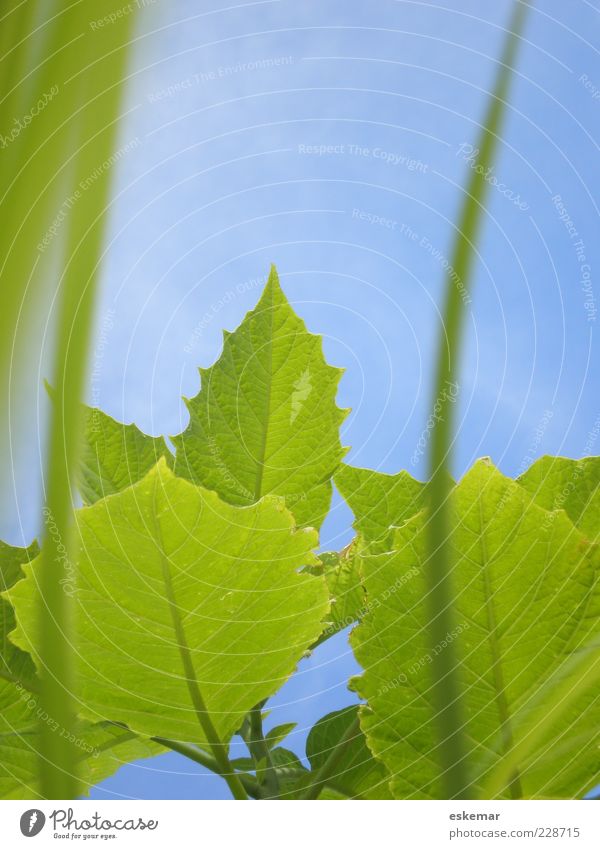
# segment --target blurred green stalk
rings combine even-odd
[[[472,153],[475,159],[469,176],[450,263],[462,288],[448,277],[436,365],[432,408],[439,410],[431,434],[429,499],[427,580],[431,646],[442,645],[454,627],[455,590],[452,579],[454,561],[450,540],[452,529],[450,498],[452,484],[450,475],[454,428],[455,399],[447,388],[457,384],[466,311],[463,299],[471,281],[476,247],[483,221],[487,188],[486,172],[493,164],[505,111],[514,62],[528,7],[516,0],[496,80],[478,142]],[[433,696],[438,718],[440,740],[438,752],[446,798],[468,798],[470,780],[466,755],[465,732],[458,654],[453,642],[442,651],[432,653]]]
[[[0,185],[4,224],[0,237],[0,389],[5,400],[18,383],[27,349],[29,329],[40,323],[46,331],[46,317],[38,315],[45,302],[54,341],[51,381],[56,391],[49,427],[45,484],[46,515],[57,527],[58,533],[43,531],[40,624],[41,716],[40,768],[42,793],[48,799],[69,799],[77,797],[76,748],[67,740],[75,725],[76,695],[71,628],[73,600],[66,591],[76,541],[73,519],[73,472],[77,465],[80,429],[80,403],[85,383],[93,325],[95,297],[112,170],[120,101],[137,6],[133,3],[128,14],[98,27],[93,24],[115,10],[112,0],[67,5],[57,0],[30,0],[24,3],[12,2],[0,19],[2,101],[1,118]],[[16,421],[2,420],[3,447]]]

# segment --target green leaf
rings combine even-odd
[[[14,547],[0,541],[0,687],[2,687],[2,679],[11,683],[19,683],[27,686],[35,677],[35,668],[28,654],[20,650],[8,640],[8,634],[15,628],[15,618],[12,606],[1,594],[10,590],[16,582],[23,578],[22,565],[31,561],[39,555],[39,549],[36,541],[26,548]],[[0,710],[0,722],[4,711]]]
[[[287,748],[278,747],[272,750],[271,756],[274,766],[279,769],[282,769],[286,767],[301,771],[308,772],[301,762],[296,754]]]
[[[38,764],[35,753],[28,759],[27,745],[20,736],[25,733],[37,736],[38,729],[36,718],[28,704],[30,694],[24,689],[23,684],[30,686],[35,677],[35,668],[28,654],[15,646],[8,640],[7,635],[15,626],[14,612],[9,602],[0,596],[0,636],[1,640],[0,673],[0,797],[5,798],[35,798],[33,786]],[[2,542],[0,546],[0,589],[4,593],[23,577],[21,565],[37,555],[38,551],[36,543],[27,548],[16,548]],[[20,788],[32,786],[31,795]]]
[[[98,409],[86,407],[84,415],[84,436],[80,460],[80,469],[78,477],[78,488],[85,504],[90,505],[104,497],[116,493],[141,480],[158,461],[162,456],[171,467],[174,460],[163,438],[156,438],[145,434],[134,424],[125,424],[118,422]]]
[[[290,750],[282,747],[276,747],[271,752],[271,759],[276,772],[279,786],[279,791],[278,798],[285,799],[291,799],[298,798],[298,793],[299,789],[303,788],[310,773],[303,765],[296,754]]]
[[[362,569],[369,599],[386,597],[385,603],[374,605],[352,636],[356,655],[366,672],[352,684],[369,705],[360,715],[371,751],[384,762],[393,776],[392,789],[396,798],[443,798],[436,716],[431,701],[431,659],[452,644],[459,664],[456,670],[464,700],[471,788],[455,788],[455,793],[479,794],[485,775],[512,746],[528,704],[543,690],[549,677],[574,654],[591,627],[599,624],[597,576],[589,543],[562,512],[552,515],[532,502],[527,492],[483,460],[478,462],[451,494],[451,546],[457,617],[443,641],[433,648],[429,643],[426,589],[426,517],[420,513],[396,532],[393,552],[363,556]],[[580,797],[597,775],[599,762],[594,741],[600,718],[598,703],[591,708],[585,696],[578,707],[585,715],[584,723],[550,729],[534,768],[521,764],[505,796],[565,796]],[[400,591],[389,591],[400,580]]]
[[[233,759],[230,762],[232,767],[233,767],[237,770],[248,772],[250,773],[254,771],[255,767],[254,759],[246,757],[241,758]]]
[[[79,777],[84,786],[84,792],[87,796],[91,789],[100,782],[114,774],[121,767],[134,761],[152,757],[167,752],[165,748],[151,740],[139,736],[127,729],[108,722],[90,723],[80,722],[80,744],[82,751]]]
[[[145,736],[160,736],[207,745],[192,692],[198,687],[221,739],[225,741],[239,728],[247,711],[277,690],[292,672],[305,650],[319,634],[328,603],[324,580],[297,571],[303,563],[317,560],[310,552],[317,542],[316,531],[295,529],[292,515],[271,498],[242,509],[223,503],[217,495],[174,476],[163,458],[140,483],[78,512],[79,552],[74,562],[78,676],[83,715],[93,720],[110,718]],[[37,657],[34,609],[39,566],[38,561],[26,569],[27,577],[9,591],[19,624],[11,639]],[[184,672],[186,662],[191,663],[191,673]]]
[[[572,669],[565,664],[547,682],[547,693],[521,717],[523,743],[520,748],[526,749],[525,741],[539,738],[546,725],[555,722],[554,714],[560,714],[560,724],[570,729],[569,737],[578,737],[590,747],[590,728],[597,727],[597,680],[600,655],[596,647],[590,650],[589,643],[597,642],[598,630],[597,623],[600,618],[600,600],[595,596],[590,602],[588,615],[578,629],[574,646]],[[588,457],[578,460],[559,457],[544,456],[535,462],[517,481],[537,504],[551,511],[564,510],[573,523],[593,544],[592,554],[597,570],[600,562],[600,457]],[[565,756],[554,782],[557,796],[568,797],[574,784],[578,779],[577,759],[569,755],[570,741],[566,743]],[[533,756],[529,770],[537,770],[537,758]],[[591,789],[598,781],[590,779],[587,789]],[[535,747],[535,751],[547,744],[543,742]],[[600,771],[600,761],[596,768],[596,776]],[[549,513],[553,517],[559,513]]]
[[[164,457],[169,467],[173,466],[174,458],[162,437],[153,437],[144,433],[134,424],[125,424],[117,421],[99,409],[82,404],[82,437],[80,441],[79,467],[77,473],[77,487],[85,505],[90,505],[107,496],[114,494],[139,481],[154,467],[160,458]],[[45,387],[52,402],[56,404],[56,392],[46,380]]]
[[[343,801],[348,800],[348,796],[340,791],[336,791],[336,790],[327,786],[321,792],[319,796],[319,800],[324,801]]]
[[[573,767],[577,773],[579,753],[574,743],[574,739],[581,744],[597,750],[598,735],[597,726],[597,690],[600,679],[600,642],[597,632],[593,639],[569,655],[566,661],[560,664],[523,710],[517,716],[517,729],[515,744],[486,776],[485,794],[493,799],[500,795],[515,770],[522,764],[526,764],[527,769],[534,777],[537,770],[541,771],[544,782],[545,761],[540,756],[553,732],[562,734],[567,727],[568,733],[565,743],[555,754],[564,755],[553,778],[554,796],[558,798],[569,796],[573,782]],[[596,757],[594,777],[588,778],[588,792],[597,787],[600,776],[600,765]]]
[[[24,799],[41,798],[39,774],[40,741],[39,725],[41,721],[59,737],[69,734],[53,718],[45,715],[36,691],[39,687],[33,662],[29,654],[13,645],[6,636],[15,626],[14,612],[6,597],[0,597],[0,799]],[[158,745],[142,739],[125,729],[106,723],[79,722],[72,734],[79,765],[79,777],[85,794],[99,781],[113,774],[123,763],[157,754],[164,750]],[[22,564],[27,564],[40,553],[36,542],[27,548],[16,548],[0,541],[0,587],[3,593],[10,590],[23,576]]]
[[[392,799],[389,784],[390,777],[384,764],[374,758],[368,747],[363,733],[359,728],[356,733],[345,746],[340,759],[336,764],[334,775],[327,781],[327,788],[352,798],[373,799]],[[331,713],[319,720],[311,730],[307,739],[306,752],[313,771],[318,771],[326,762],[332,751],[340,742],[356,720],[358,706],[354,705]],[[324,798],[322,791],[319,798]]]
[[[549,510],[563,509],[577,528],[593,542],[598,542],[600,535],[600,457],[590,457],[579,460],[546,456],[536,461],[517,481],[531,496],[537,504]]]
[[[46,715],[36,695],[13,687],[15,709],[11,712],[6,711],[5,693],[0,682],[0,697],[3,709],[0,724],[0,799],[33,799],[43,798],[39,777],[39,764],[41,745],[39,729],[39,718]],[[49,717],[45,723],[52,732],[72,740],[77,756],[78,778],[82,794],[87,795],[96,784],[112,775],[122,766],[133,761],[155,756],[165,751],[160,745],[138,736],[121,727],[106,723],[77,722],[72,731],[66,732]]]
[[[298,723],[288,723],[282,724],[271,729],[265,736],[265,741],[270,750],[273,748],[286,738],[297,726]]]
[[[276,773],[279,787],[279,793],[277,798],[295,798],[299,787],[303,786],[310,773],[303,765],[295,753],[283,747],[276,747],[271,750],[271,761]],[[253,773],[257,766],[251,758],[239,758],[231,761],[231,765],[236,769]]]
[[[391,526],[399,526],[423,509],[424,501],[425,485],[414,479],[406,470],[393,475],[345,465],[341,465],[335,475],[334,482],[355,516],[354,527],[362,536],[367,544],[380,543],[383,548]]]
[[[589,457],[579,460],[546,456],[536,461],[517,481],[527,492],[537,505],[551,511],[549,521],[558,514],[554,511],[564,510],[575,527],[594,544],[592,555],[597,566],[600,567],[600,457]],[[589,640],[596,634],[593,616],[590,620]]]
[[[327,616],[323,633],[319,637],[317,645],[355,623],[365,611],[366,597],[360,574],[360,560],[356,555],[356,544],[352,543],[341,552],[326,552],[319,554],[320,565],[311,569],[312,573],[324,575],[329,591],[331,608]]]
[[[323,357],[321,337],[308,333],[304,322],[295,314],[280,287],[274,266],[257,308],[248,313],[237,331],[225,333],[222,355],[212,367],[200,370],[202,387],[195,399],[185,401],[191,414],[188,429],[172,439],[177,449],[176,474],[215,491],[228,503],[248,506],[267,494],[279,496],[293,513],[299,525],[320,527],[329,507],[331,495],[331,477],[344,454],[339,437],[339,428],[347,413],[336,406],[335,399],[342,370],[327,365]]]

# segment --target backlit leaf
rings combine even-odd
[[[383,763],[375,760],[367,745],[363,732],[358,727],[351,738],[345,745],[341,756],[335,767],[334,773],[327,783],[327,788],[351,798],[374,799],[392,799],[389,787],[389,775]],[[327,760],[332,751],[340,742],[348,730],[356,721],[358,706],[355,705],[333,712],[320,719],[311,730],[307,739],[306,752],[313,771],[318,771]]]
[[[409,519],[423,508],[425,485],[414,479],[406,470],[393,475],[367,469],[341,465],[335,475],[334,482],[355,516],[354,526],[368,544],[379,542],[383,544],[391,526],[397,526]]]
[[[438,756],[439,735],[431,700],[431,657],[454,643],[467,718],[471,795],[479,793],[482,776],[497,763],[521,727],[521,716],[557,668],[571,657],[593,625],[599,626],[597,577],[588,542],[563,513],[553,514],[534,504],[522,487],[504,477],[487,462],[479,461],[454,490],[451,507],[456,620],[442,643],[434,647],[429,644],[426,586],[423,573],[427,549],[425,513],[417,515],[397,531],[392,552],[363,556],[362,569],[369,599],[385,598],[385,603],[374,605],[352,636],[355,653],[365,672],[353,685],[370,706],[362,711],[361,721],[372,752],[384,762],[392,776],[392,789],[396,798],[444,798]],[[504,795],[543,796],[581,796],[594,782],[600,768],[596,736],[600,720],[600,706],[583,699],[580,707],[586,714],[585,723],[551,729],[535,764],[523,765]],[[398,591],[389,591],[400,579],[403,583]]]
[[[153,742],[140,738],[126,729],[107,723],[91,723],[79,720],[75,729],[67,731],[43,711],[37,692],[39,685],[30,655],[13,645],[6,636],[15,626],[14,611],[5,597],[0,600],[0,799],[41,799],[39,772],[40,742],[39,724],[42,720],[47,727],[59,736],[72,734],[77,760],[82,793],[87,794],[92,786],[111,775],[124,763],[157,754],[164,750]],[[27,548],[16,548],[0,542],[0,587],[4,593],[23,577],[22,565],[30,562],[39,553],[36,543]]]
[[[331,607],[324,624],[324,629],[318,641],[320,643],[337,633],[354,624],[364,612],[366,603],[366,597],[360,574],[360,559],[356,555],[356,543],[352,544],[339,553],[335,552],[324,552],[319,555],[320,565],[310,570],[315,574],[322,574],[325,578],[329,592]]]
[[[598,542],[600,535],[600,457],[590,457],[579,460],[574,460],[561,457],[544,456],[534,463],[517,481],[531,496],[537,504],[549,510],[564,510],[578,529],[594,542]]]
[[[134,424],[124,424],[115,420],[98,409],[86,407],[84,417],[84,437],[80,459],[80,471],[78,477],[78,488],[85,504],[89,505],[104,497],[118,492],[142,479],[162,456],[170,466],[174,461],[162,437],[156,438],[145,434]]]
[[[347,412],[337,408],[335,401],[341,370],[330,366],[324,361],[321,337],[309,333],[286,299],[273,267],[261,300],[234,332],[225,334],[222,355],[212,367],[201,370],[201,391],[195,398],[186,401],[190,414],[189,427],[173,440],[177,449],[176,474],[215,491],[227,502],[237,505],[250,505],[266,495],[278,495],[293,513],[298,523],[319,528],[328,510],[331,496],[331,477],[344,454],[339,437],[339,428]]]
[[[291,514],[270,498],[243,509],[223,503],[217,495],[174,476],[163,459],[140,483],[76,513],[81,544],[73,570],[82,714],[94,721],[110,719],[146,736],[160,736],[207,745],[189,690],[197,683],[218,733],[226,740],[240,727],[246,712],[282,686],[307,648],[319,634],[328,603],[324,580],[297,571],[305,562],[315,562],[316,531],[295,529]],[[36,655],[34,608],[39,560],[26,569],[28,577],[8,591],[20,624],[10,638]],[[193,667],[192,679],[184,671],[184,658],[188,650]]]

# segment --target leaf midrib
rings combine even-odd
[[[214,746],[216,741],[212,739],[211,729],[207,727],[207,723],[212,726],[200,689],[192,659],[190,650],[175,594],[168,559],[165,552],[161,529],[156,508],[156,491],[158,484],[156,483],[154,488],[153,499],[154,503],[153,518],[158,553],[161,563],[161,567],[166,599],[169,606],[178,649],[184,672],[189,695],[200,725],[207,737],[209,743]],[[220,741],[216,744],[220,746]]]
[[[488,639],[492,656],[492,667],[496,704],[500,721],[501,736],[504,754],[508,753],[513,746],[513,738],[512,721],[506,695],[506,689],[502,667],[502,656],[499,639],[497,635],[497,620],[493,597],[493,590],[490,572],[489,556],[486,543],[482,501],[479,497],[478,502],[480,525],[479,535],[482,563],[482,571],[488,630]],[[512,799],[521,799],[523,794],[519,774],[516,770],[509,786],[509,791]]]
[[[261,443],[257,460],[258,464],[256,474],[254,496],[254,500],[257,501],[262,497],[262,491],[267,442],[271,403],[272,389],[273,345],[273,333],[274,313],[275,307],[273,297],[271,297],[270,314],[269,321],[267,365],[266,374],[266,400]]]

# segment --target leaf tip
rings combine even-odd
[[[495,472],[501,474],[492,460],[490,456],[484,456],[477,459],[473,464],[471,468],[464,476],[463,480],[471,476],[476,477],[478,473],[491,473]]]
[[[271,309],[276,303],[287,304],[288,302],[281,286],[279,275],[275,264],[271,264],[269,275],[259,302],[258,306],[269,306]]]

